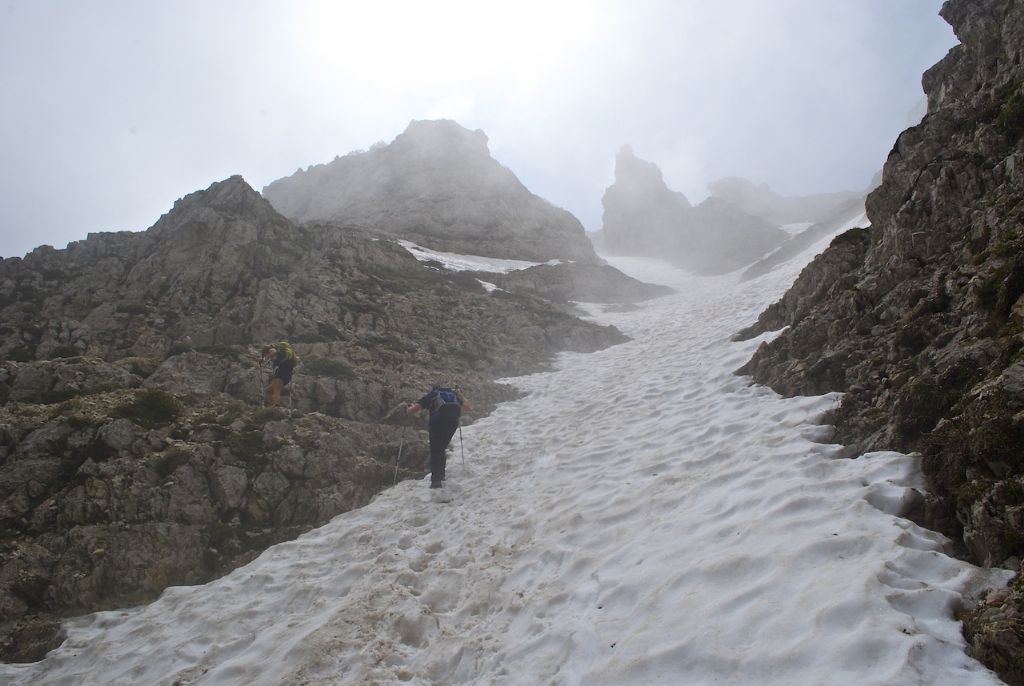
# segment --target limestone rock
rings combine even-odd
[[[817,256],[802,271],[797,280],[780,301],[774,303],[760,315],[756,323],[738,333],[734,340],[746,340],[768,332],[791,326],[805,318],[814,305],[829,297],[830,292],[846,290],[848,275],[862,263],[870,242],[868,230],[856,228],[848,231],[835,238],[825,252]],[[773,379],[771,385],[781,385],[787,383],[783,374],[777,379]],[[787,388],[787,392],[793,395],[801,393],[794,389]],[[743,368],[740,373],[753,373],[751,369]],[[808,388],[805,394],[815,394],[815,390]]]
[[[864,211],[865,197],[858,196],[834,208],[831,214],[787,239],[777,248],[744,270],[741,279],[748,280],[766,274],[776,267],[786,262],[829,235],[833,235],[844,227],[849,226],[860,218]]]
[[[978,607],[962,612],[959,616],[964,626],[964,634],[968,642],[968,653],[998,673],[1007,684],[1016,685],[1024,683],[1024,668],[1020,658],[1024,651],[1024,634],[1021,630],[1024,625],[1024,589],[1019,575],[1011,583],[1009,588],[992,592]]]
[[[0,376],[0,399],[18,402],[53,403],[82,395],[87,395],[119,388],[132,388],[140,385],[141,379],[123,368],[96,358],[69,358],[61,361],[8,362],[4,364]]]

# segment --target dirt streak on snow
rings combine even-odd
[[[670,284],[680,291],[633,312],[592,315],[629,333],[633,341],[591,355],[565,354],[555,371],[512,380],[530,394],[465,429],[465,468],[457,440],[448,467],[456,498],[452,504],[430,503],[425,482],[403,482],[368,505],[296,540],[273,547],[248,566],[203,587],[169,589],[157,602],[134,610],[101,613],[73,621],[67,643],[35,666],[1,668],[0,675],[17,683],[412,684],[997,684],[996,677],[967,656],[953,612],[977,588],[1007,577],[946,557],[943,538],[897,516],[914,502],[920,483],[915,458],[887,451],[844,460],[816,419],[835,404],[837,396],[784,399],[733,374],[759,342],[731,343],[728,338],[783,292],[803,264],[790,264],[752,282],[738,284],[735,275],[697,279],[649,261],[622,258],[614,263],[635,277]]]

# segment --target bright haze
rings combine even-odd
[[[612,182],[615,152],[627,142],[640,157],[659,164],[670,187],[699,202],[709,182],[727,175],[743,176],[787,195],[865,188],[921,102],[920,74],[957,42],[938,14],[940,0],[717,0],[572,0],[355,2],[157,1],[0,0],[0,256],[19,256],[41,243],[60,247],[93,232],[148,228],[180,196],[238,172],[256,189],[306,166],[395,138],[413,119],[451,118],[488,133],[492,153],[536,193],[574,213],[590,231],[601,227],[601,193]]]

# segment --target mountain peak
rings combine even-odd
[[[392,145],[399,149],[413,147],[426,150],[432,153],[445,153],[450,154],[454,152],[478,154],[490,157],[487,135],[481,129],[471,130],[451,119],[441,119],[437,120],[412,120],[404,132],[396,137]]]
[[[268,211],[273,211],[272,206],[239,175],[233,175],[222,181],[215,182],[206,189],[194,192],[177,201],[172,212],[185,205],[195,205],[209,208],[217,211],[242,214],[258,214]]]
[[[214,217],[220,217],[232,220],[244,220],[254,225],[268,221],[272,223],[287,223],[287,220],[278,213],[269,202],[258,193],[239,175],[234,175],[222,181],[214,182],[207,189],[193,192],[177,200],[170,211],[161,217],[151,230],[162,236],[167,231],[176,232],[182,227],[191,223],[197,223],[209,226]]]
[[[693,208],[684,194],[668,189],[658,165],[637,157],[629,146],[623,146],[616,155],[615,183],[607,189],[603,197],[603,234],[606,248],[617,254],[657,256],[697,273],[710,274],[726,272],[749,263],[776,246],[785,238],[785,234],[769,225],[763,220],[733,208],[723,201],[713,199]]]
[[[637,157],[633,151],[630,145],[623,145],[616,156],[615,175],[615,182],[617,186],[633,189],[643,189],[648,193],[654,193],[658,194],[670,192],[665,182],[660,168],[654,163]],[[689,206],[689,202],[682,193],[675,193],[682,202]]]
[[[367,152],[350,154],[275,181],[264,188],[264,196],[286,217],[298,223],[325,222],[401,237],[432,249],[521,260],[546,261],[553,258],[596,262],[598,258],[582,226],[574,216],[530,192],[511,171],[491,156],[485,132],[466,128],[452,120],[415,120],[389,144],[376,146]]]

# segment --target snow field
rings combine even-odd
[[[886,451],[844,460],[842,446],[828,444],[829,428],[815,423],[838,396],[786,399],[731,373],[748,359],[759,341],[732,343],[728,338],[784,292],[803,264],[786,264],[760,279],[737,285],[735,276],[693,278],[653,262],[619,258],[614,264],[637,278],[666,283],[680,291],[630,312],[593,312],[594,319],[617,325],[634,340],[595,354],[562,354],[555,371],[510,380],[529,394],[464,429],[465,469],[456,435],[448,468],[454,503],[430,503],[426,481],[406,482],[295,541],[273,547],[248,566],[206,586],[170,589],[151,605],[76,619],[64,646],[36,665],[0,668],[0,676],[25,684],[608,684],[998,684],[997,678],[966,655],[953,611],[981,587],[1006,579],[1008,572],[981,570],[943,555],[946,540],[899,517],[920,495],[916,458]]]
[[[441,264],[447,269],[453,271],[475,271],[503,273],[524,269],[544,263],[529,261],[465,255],[429,249],[407,240],[401,239],[395,241],[411,253],[419,261],[435,261]],[[546,264],[556,264],[560,260],[552,260]]]

